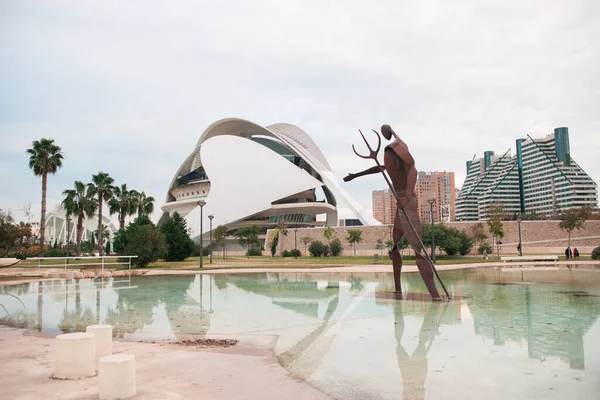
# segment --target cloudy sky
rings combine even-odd
[[[161,203],[174,173],[206,127],[222,117],[240,117],[264,125],[279,122],[293,123],[307,131],[321,148],[338,177],[372,165],[353,156],[351,143],[361,144],[357,129],[370,130],[388,122],[405,139],[416,160],[418,169],[455,171],[459,187],[465,176],[465,161],[490,149],[500,153],[514,147],[514,140],[527,134],[540,138],[559,126],[569,126],[572,156],[596,181],[600,181],[600,9],[595,1],[564,0],[362,1],[295,0],[213,1],[120,1],[0,0],[0,207],[22,218],[21,207],[29,203],[38,219],[41,181],[29,171],[25,149],[42,137],[53,138],[66,154],[65,167],[49,180],[48,199],[49,210],[60,203],[62,191],[102,170],[132,188],[145,189]],[[385,188],[380,177],[369,177],[343,185],[366,209],[371,208],[371,190]]]

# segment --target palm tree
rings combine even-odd
[[[121,187],[114,187],[113,198],[108,201],[110,215],[117,214],[119,215],[119,229],[125,229],[125,220],[126,216],[130,216],[135,214],[137,209],[137,202],[139,195],[137,191],[133,190],[127,190],[127,185],[122,183]]]
[[[42,176],[42,197],[41,206],[40,229],[40,257],[43,257],[44,252],[45,230],[46,204],[47,182],[47,177],[48,173],[55,174],[58,169],[62,167],[63,155],[59,146],[55,145],[53,139],[42,138],[40,141],[32,141],[32,148],[25,150],[29,156],[29,168],[33,170],[35,176]]]
[[[153,212],[154,208],[154,203],[155,199],[151,196],[146,196],[146,192],[138,192],[137,195],[137,206],[138,218],[144,215],[149,216]]]
[[[96,212],[98,207],[98,203],[94,196],[93,191],[88,187],[82,182],[80,181],[75,181],[74,185],[75,189],[68,189],[63,191],[63,196],[65,196],[62,204],[68,215],[77,215],[76,250],[76,254],[81,255],[81,242],[83,231],[83,222],[85,217],[92,218]]]
[[[94,195],[97,195],[98,207],[98,229],[99,233],[98,242],[98,247],[100,256],[104,255],[103,239],[102,218],[103,201],[109,201],[113,196],[114,186],[113,188],[114,179],[104,172],[100,172],[97,174],[92,176],[92,183],[88,184],[88,187]]]

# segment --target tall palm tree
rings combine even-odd
[[[137,191],[133,190],[127,190],[127,185],[122,183],[121,187],[115,187],[114,189],[113,198],[108,201],[110,215],[117,214],[119,215],[119,229],[125,229],[125,220],[126,216],[130,216],[135,214],[137,210],[137,202],[139,195]]]
[[[139,192],[137,195],[137,207],[138,217],[144,216],[149,216],[153,212],[154,208],[154,203],[155,199],[151,196],[146,196],[146,192]]]
[[[83,222],[85,217],[92,218],[95,214],[98,207],[98,203],[92,190],[80,181],[75,181],[74,185],[74,189],[68,189],[63,191],[63,195],[65,197],[62,203],[63,206],[68,215],[73,215],[77,216],[76,247],[76,254],[81,255],[81,242],[83,231]]]
[[[47,181],[47,173],[54,174],[62,167],[63,155],[60,147],[55,144],[53,139],[42,138],[41,141],[32,141],[32,148],[26,150],[26,153],[29,154],[29,168],[33,170],[35,176],[42,176],[42,196],[41,205],[40,228],[40,257],[43,257],[44,253],[45,229],[46,205]]]
[[[88,184],[88,187],[97,198],[98,204],[98,229],[99,233],[98,242],[98,247],[100,256],[104,256],[103,238],[102,219],[103,201],[109,201],[113,196],[114,186],[113,188],[114,179],[104,172],[100,172],[92,176],[92,183]]]

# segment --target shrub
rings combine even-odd
[[[262,256],[262,252],[260,247],[256,246],[251,246],[249,250],[246,253],[247,256]]]
[[[311,243],[309,247],[309,252],[311,256],[316,257],[320,257],[328,254],[328,247],[320,241],[318,240],[311,242]]]
[[[201,256],[200,255],[200,246],[199,242],[195,242],[197,243],[194,243],[194,249],[191,255],[197,257]],[[211,253],[210,244],[206,246],[203,246],[202,251],[202,253],[203,257],[208,257]],[[214,248],[214,244],[213,242],[213,246]]]
[[[156,228],[152,225],[137,225],[139,226],[128,227],[126,234],[126,245],[122,253],[129,255],[136,255],[139,257],[133,260],[136,266],[144,267],[153,262],[165,256],[167,250],[165,242],[164,235]]]
[[[301,253],[299,249],[294,249],[290,251],[290,257],[300,257],[301,255]]]
[[[286,250],[285,249],[282,253],[282,257],[289,257],[291,256],[290,251]]]
[[[599,260],[600,258],[600,246],[598,247],[597,247],[592,251],[591,258],[595,260]]]
[[[473,246],[473,240],[468,236],[464,230],[459,233],[458,237],[460,240],[460,244],[459,251],[460,255],[467,255],[471,250]]]
[[[491,254],[492,250],[491,246],[487,243],[484,243],[480,245],[478,249],[478,254],[483,254],[484,250],[488,253],[486,254]]]
[[[65,257],[66,255],[66,251],[56,248],[50,248],[45,252],[44,257]]]
[[[339,256],[341,253],[342,249],[342,245],[340,240],[336,238],[332,240],[329,247],[329,251],[331,254],[331,256]]]

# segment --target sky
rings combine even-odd
[[[42,137],[53,138],[65,154],[64,167],[48,181],[48,210],[53,210],[76,179],[87,182],[99,171],[110,173],[116,184],[127,183],[129,188],[144,190],[158,200],[154,219],[158,219],[171,179],[206,127],[221,118],[239,117],[263,125],[285,122],[299,126],[315,140],[340,180],[344,175],[372,166],[353,155],[351,144],[363,149],[358,130],[368,131],[389,123],[409,146],[419,170],[455,171],[458,188],[465,178],[465,162],[489,149],[502,154],[521,136],[543,137],[559,126],[569,126],[572,156],[598,183],[600,179],[600,9],[595,1],[533,0],[506,1],[466,0],[462,1],[396,0],[335,2],[326,0],[181,1],[0,0],[0,209],[11,210],[17,220],[25,219],[21,208],[30,203],[34,221],[40,217],[41,179],[32,175],[25,150]],[[371,190],[386,188],[382,178],[374,175],[342,185],[365,209],[371,209]]]

